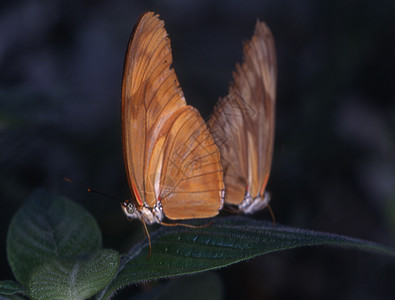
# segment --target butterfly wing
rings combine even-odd
[[[222,170],[219,151],[215,144],[212,136],[200,114],[192,106],[187,106],[175,72],[171,67],[172,61],[170,41],[164,28],[164,23],[153,13],[149,12],[142,15],[137,22],[131,36],[125,60],[122,90],[122,127],[125,164],[130,187],[135,196],[135,206],[147,205],[153,208],[160,200],[166,216],[171,219],[182,219],[208,217],[216,215],[222,206],[223,188]],[[201,161],[200,168],[195,166]]]
[[[226,202],[230,204],[240,204],[243,200],[247,188],[252,196],[263,196],[270,171],[272,158],[274,138],[275,94],[277,70],[274,41],[269,28],[262,22],[258,21],[252,39],[244,45],[244,56],[242,64],[237,64],[228,96],[219,101],[209,121],[209,125],[221,153],[222,164],[224,169],[224,179],[226,191]]]

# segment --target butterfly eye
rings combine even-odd
[[[121,205],[124,212],[129,219],[137,218],[136,217],[136,209],[135,205],[127,200],[128,201],[124,201]]]
[[[130,202],[129,204],[128,202],[127,208],[127,212],[130,214],[134,214],[135,210],[136,210],[134,205]]]

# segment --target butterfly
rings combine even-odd
[[[237,206],[237,210],[249,214],[256,212],[268,206],[274,220],[274,216],[269,205],[270,197],[269,193],[265,191],[270,172],[272,160],[274,139],[276,84],[277,73],[276,56],[274,41],[271,31],[263,22],[257,21],[254,34],[251,40],[244,44],[242,64],[237,64],[229,90],[229,94],[225,97],[220,99],[213,112],[208,123],[221,154],[221,160],[224,172],[225,194],[225,203],[233,206]]]
[[[148,11],[139,17],[130,36],[124,63],[122,87],[122,130],[124,159],[129,186],[134,197],[121,203],[123,211],[129,219],[138,219],[142,221],[148,234],[145,224],[159,223],[165,225],[173,224],[164,222],[165,218],[172,220],[183,220],[199,218],[209,218],[217,215],[223,206],[224,194],[223,172],[220,157],[220,152],[208,127],[198,111],[194,107],[187,105],[172,64],[172,55],[169,37],[159,16]]]

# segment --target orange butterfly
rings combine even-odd
[[[125,201],[122,205],[123,211],[129,219],[140,219],[145,224],[159,223],[166,225],[163,221],[165,217],[172,220],[181,220],[197,218],[208,218],[217,215],[223,204],[224,193],[223,174],[220,158],[220,153],[210,132],[202,117],[196,109],[186,104],[184,96],[173,68],[171,68],[172,60],[170,41],[164,26],[164,22],[151,12],[147,12],[138,19],[130,37],[124,64],[122,91],[122,128],[124,157],[129,186],[134,195],[133,199]]]
[[[252,39],[244,45],[244,52],[243,64],[236,64],[236,70],[233,74],[233,82],[230,87],[229,95],[219,101],[209,121],[209,126],[221,153],[221,159],[224,172],[225,194],[225,203],[237,206],[240,211],[251,214],[268,206],[271,197],[265,190],[271,167],[274,138],[274,124],[276,89],[276,79],[277,73],[275,48],[273,37],[268,27],[262,22],[258,21]]]

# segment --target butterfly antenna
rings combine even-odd
[[[122,202],[123,200],[119,198],[109,194],[92,188],[87,185],[77,181],[69,178],[70,177],[64,177],[64,180],[70,183],[78,184],[79,185],[87,189],[87,191],[93,193],[100,194],[109,198],[117,200]]]

